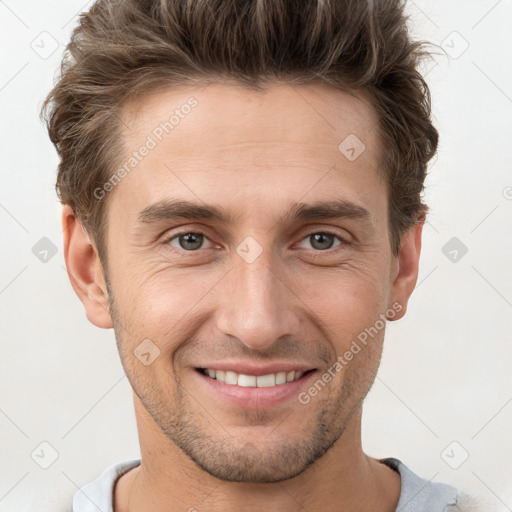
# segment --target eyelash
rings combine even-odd
[[[316,234],[330,235],[338,239],[341,243],[334,247],[328,248],[330,249],[320,250],[310,249],[310,250],[319,254],[328,253],[348,244],[349,242],[343,237],[338,234],[328,230],[322,230],[320,231],[315,231],[311,232],[307,235],[301,239],[301,242]],[[164,239],[163,244],[170,245],[171,241],[187,234],[202,235],[205,239],[209,240],[208,236],[203,232],[199,230],[192,231],[188,230],[175,233],[169,236]],[[192,254],[200,251],[200,249],[188,251],[184,249],[178,249],[171,246],[173,251],[184,253],[188,253]]]

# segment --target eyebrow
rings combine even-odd
[[[240,217],[219,206],[198,203],[182,200],[167,199],[148,206],[138,213],[137,218],[139,223],[147,224],[167,220],[179,219],[206,220],[216,221],[225,224],[234,224]],[[319,201],[311,203],[298,203],[291,205],[282,218],[284,220],[338,219],[343,218],[358,219],[369,223],[371,217],[370,212],[364,207],[345,199],[325,201]]]

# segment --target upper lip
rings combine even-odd
[[[240,361],[229,361],[231,362],[224,361],[222,362],[213,362],[201,364],[198,368],[219,370],[226,371],[230,371],[247,375],[259,376],[281,372],[300,371],[304,372],[315,369],[312,365],[301,362],[293,362],[289,361],[269,363],[264,365]]]

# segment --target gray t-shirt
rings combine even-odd
[[[397,458],[387,458],[379,461],[384,463],[399,473],[401,477],[401,493],[396,512],[448,512],[447,507],[456,505],[459,497],[459,490],[449,485],[425,480],[414,473]],[[113,491],[116,480],[123,474],[140,464],[140,458],[127,461],[119,462],[109,467],[95,480],[84,486],[74,495],[72,512],[113,512]]]

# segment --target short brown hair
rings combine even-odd
[[[97,200],[94,190],[109,180],[121,158],[120,115],[126,101],[142,93],[174,86],[227,79],[252,87],[283,80],[290,84],[323,83],[348,91],[361,91],[368,94],[378,115],[382,157],[388,187],[390,243],[394,254],[398,254],[402,233],[426,214],[428,208],[421,200],[428,162],[437,150],[438,132],[432,124],[430,91],[418,68],[421,59],[429,54],[424,48],[425,42],[412,41],[409,36],[404,2],[400,0],[195,0],[99,0],[86,12],[81,14],[63,58],[60,79],[44,102],[41,114],[47,123],[50,137],[60,156],[56,189],[61,203],[70,205],[97,247],[102,262],[106,263],[107,200]]]

